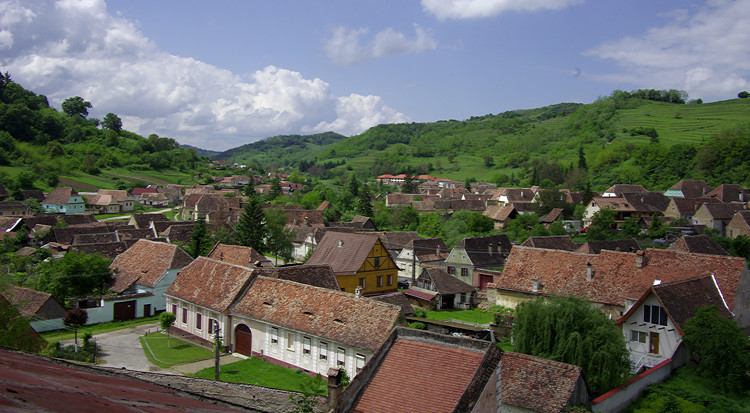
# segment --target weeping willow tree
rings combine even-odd
[[[516,317],[512,333],[515,348],[518,352],[575,365],[582,367],[590,389],[597,394],[601,394],[622,383],[629,371],[630,363],[625,341],[620,331],[612,321],[603,313],[584,300],[572,297],[542,297],[520,304],[516,310]]]

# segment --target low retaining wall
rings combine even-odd
[[[593,400],[591,409],[595,412],[617,413],[622,411],[635,401],[647,386],[664,381],[671,375],[673,369],[677,367],[672,359],[668,359],[663,362],[640,374],[626,383],[604,394]]]

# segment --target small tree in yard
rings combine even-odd
[[[78,352],[77,333],[78,329],[82,326],[85,325],[88,320],[88,315],[86,310],[82,308],[78,307],[77,308],[69,309],[63,319],[63,324],[74,329],[75,343],[75,351]]]
[[[698,357],[697,374],[712,379],[723,388],[742,393],[747,392],[750,387],[750,377],[748,373],[750,369],[750,341],[734,321],[723,316],[715,306],[711,306],[697,309],[695,315],[686,321],[684,332],[683,341],[691,352]]]
[[[159,319],[160,326],[162,330],[166,331],[168,338],[168,349],[170,346],[169,328],[175,323],[176,319],[176,315],[170,312],[164,312],[160,314]]]

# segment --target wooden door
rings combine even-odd
[[[136,303],[135,299],[130,301],[114,303],[114,312],[113,316],[114,320],[119,321],[125,321],[130,320],[135,318],[136,310]]]
[[[144,304],[143,311],[143,317],[150,317],[151,315],[151,304]]]
[[[652,354],[659,354],[659,334],[654,332],[650,332],[650,341],[649,352]]]
[[[235,351],[240,354],[250,357],[252,354],[252,334],[249,328],[243,324],[239,324],[235,329]]]

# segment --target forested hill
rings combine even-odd
[[[117,183],[126,185],[121,178],[135,182],[141,181],[141,177],[157,171],[162,175],[180,176],[180,179],[191,179],[193,170],[206,162],[198,156],[195,150],[181,148],[174,139],[153,134],[146,138],[122,129],[122,122],[116,114],[109,113],[102,119],[89,118],[88,111],[93,105],[77,96],[65,100],[62,105],[62,112],[50,107],[46,97],[27,90],[11,80],[10,75],[0,73],[0,182],[14,190],[35,188],[46,189],[55,187],[63,177],[83,176],[96,180],[95,184],[81,187],[111,187]],[[152,183],[158,178],[149,179]]]
[[[315,157],[327,146],[346,139],[345,135],[330,132],[311,135],[283,135],[271,137],[228,150],[211,158],[218,160],[229,160],[242,164],[255,163],[261,165],[269,165],[273,167],[282,167],[296,164],[304,157]]]
[[[650,189],[665,189],[681,179],[703,179],[714,185],[722,183],[737,183],[750,186],[750,168],[745,161],[750,158],[750,99],[735,99],[711,103],[687,100],[683,91],[638,90],[631,92],[617,91],[590,104],[563,103],[535,109],[510,111],[494,115],[476,116],[466,120],[450,120],[431,123],[387,124],[376,126],[362,133],[325,146],[277,146],[272,156],[261,157],[261,151],[251,153],[239,148],[226,153],[225,159],[255,162],[267,168],[293,166],[316,177],[328,178],[355,173],[362,177],[372,177],[386,173],[423,173],[459,180],[487,181],[509,186],[540,184],[564,186],[573,189],[603,189],[615,183],[641,184]]]

